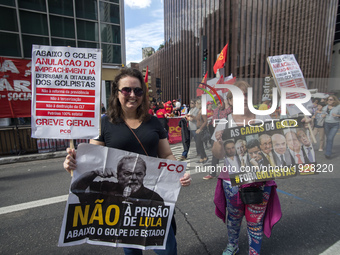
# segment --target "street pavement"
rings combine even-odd
[[[0,212],[1,216],[0,233],[0,254],[123,254],[122,249],[89,245],[81,245],[69,247],[57,247],[57,243],[63,214],[65,206],[65,201],[52,203],[48,205],[2,214],[1,210],[5,207],[35,200],[41,189],[47,189],[46,196],[54,197],[67,194],[70,180],[62,168],[62,162],[66,152],[59,152],[51,154],[31,155],[15,157],[0,158],[0,187],[2,194]],[[266,255],[314,254],[331,255],[340,255],[340,169],[340,134],[337,134],[334,144],[332,160],[325,159],[322,152],[317,152],[317,162],[321,164],[334,165],[334,171],[320,174],[316,176],[299,177],[277,181],[283,217],[274,227],[271,238],[264,237],[262,247],[261,254]],[[213,198],[217,179],[203,180],[206,173],[203,166],[209,166],[211,162],[211,149],[206,149],[210,161],[203,165],[196,162],[200,159],[196,156],[195,145],[193,142],[187,161],[187,169],[192,175],[192,186],[182,188],[176,206],[177,237],[179,255],[210,255],[221,254],[227,243],[227,230],[225,225],[214,213]],[[240,236],[240,255],[248,254],[248,244],[245,221],[243,221]],[[175,156],[179,158],[182,152],[182,144],[173,144],[171,148]],[[33,168],[39,168],[39,173],[31,174]],[[151,250],[143,254],[154,254]],[[49,179],[53,182],[48,185]]]

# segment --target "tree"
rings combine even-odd
[[[158,51],[164,48],[164,44],[160,44],[159,48],[156,50]]]
[[[146,57],[149,57],[154,53],[151,51],[147,51],[146,55],[148,56]]]

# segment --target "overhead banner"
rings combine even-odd
[[[235,186],[256,182],[260,182],[277,179],[282,179],[294,177],[300,175],[313,175],[324,171],[324,165],[316,164],[315,157],[315,153],[309,135],[309,130],[304,127],[305,123],[301,122],[301,118],[292,118],[290,119],[274,120],[257,124],[253,124],[249,126],[228,128],[223,131],[222,139],[224,140],[224,147],[226,152],[224,172],[228,172],[232,185]]]
[[[33,45],[32,52],[32,122],[32,137],[37,138],[73,139],[84,138],[93,138],[99,135],[100,108],[101,64],[101,49],[95,49],[43,46]]]
[[[0,118],[6,118],[31,117],[31,100],[32,96],[31,85],[31,60],[21,59],[17,59],[0,57]]]
[[[293,54],[288,55],[271,56],[266,59],[268,63],[276,84],[280,91],[283,88],[300,88],[308,90],[303,74]],[[295,104],[291,104],[287,105],[287,109],[290,115],[296,115],[302,112],[297,108]],[[306,96],[302,93],[287,93],[287,99],[300,99]],[[311,100],[307,101],[309,102],[303,104],[307,110],[313,107]]]
[[[177,198],[181,187],[179,179],[185,174],[186,163],[150,157],[107,147],[89,144],[79,144],[77,152],[77,169],[73,175],[69,196],[64,215],[59,241],[59,246],[71,246],[85,243],[117,247],[126,247],[142,249],[164,249],[169,231]]]

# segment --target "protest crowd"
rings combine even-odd
[[[234,101],[232,93],[221,94],[223,101],[216,97],[214,106],[211,100],[207,102],[206,114],[202,113],[202,98],[191,99],[188,107],[177,100],[147,104],[144,95],[145,88],[139,72],[131,69],[125,69],[116,77],[107,113],[102,118],[102,132],[98,139],[90,140],[92,144],[103,145],[135,152],[142,154],[175,160],[170,149],[167,139],[169,130],[168,119],[176,117],[182,118],[178,124],[182,130],[183,153],[179,160],[183,161],[187,160],[191,140],[194,140],[196,153],[199,159],[196,163],[205,164],[209,160],[205,150],[211,148],[212,152],[211,165],[217,166],[220,160],[224,160],[224,165],[236,170],[236,177],[229,171],[222,171],[218,176],[215,171],[204,177],[205,181],[218,177],[214,201],[216,208],[216,215],[226,223],[228,235],[228,244],[222,255],[236,254],[239,250],[239,235],[243,216],[246,220],[249,239],[249,254],[260,254],[263,233],[270,238],[272,226],[281,219],[280,203],[276,190],[275,178],[269,178],[259,181],[263,176],[254,173],[243,175],[239,169],[254,169],[258,172],[267,167],[283,166],[288,168],[288,172],[284,171],[271,173],[270,177],[277,177],[295,175],[296,171],[290,167],[297,164],[310,164],[315,162],[315,152],[311,144],[310,133],[301,127],[293,131],[281,132],[277,130],[271,133],[262,133],[258,130],[250,129],[254,134],[233,139],[223,137],[226,130],[233,128],[232,123],[239,125],[243,121],[277,119],[276,111],[271,115],[255,115],[248,109],[245,97],[244,107],[245,111],[243,115],[234,115],[233,110]],[[324,144],[324,128],[328,130],[326,134],[326,158],[331,156],[332,140],[339,124],[336,120],[340,117],[339,102],[336,97],[330,96],[326,104],[313,100],[313,114],[311,119],[304,118],[304,122],[314,125],[313,134],[319,134],[320,138],[319,152],[323,150]],[[159,134],[158,143],[145,149],[142,145],[152,142],[140,141],[133,130],[145,126],[154,129]],[[92,181],[96,176],[109,177],[114,173],[103,174],[97,171],[86,174],[87,187],[81,184],[83,177],[75,182],[72,186],[75,194],[80,198],[84,196],[86,188],[91,186],[88,180]],[[171,225],[165,251],[155,249],[156,254],[177,254],[174,219]],[[64,168],[70,172],[76,168],[75,150],[68,149],[69,154],[64,163]],[[263,98],[257,109],[268,110],[271,106],[270,98]],[[241,89],[245,95],[250,84],[243,81],[237,81],[234,85]],[[133,248],[124,248],[125,254],[142,254],[141,250]],[[190,175],[185,175],[181,180],[181,185],[186,186],[190,184]],[[119,193],[131,195],[138,192],[121,187]],[[255,201],[247,201],[246,192],[251,192],[256,195]],[[228,124],[215,124],[215,120],[228,120]],[[115,138],[111,135],[118,132],[125,135],[120,138]],[[126,137],[126,145],[120,145],[122,137]],[[97,193],[103,186],[97,183],[95,189]],[[145,176],[145,169],[139,175]],[[139,195],[139,199],[143,197],[147,193]],[[124,132],[122,127],[129,127]],[[133,142],[136,137],[139,143]],[[142,178],[139,185],[143,185]],[[320,120],[324,120],[323,126]],[[109,188],[115,190],[120,188]],[[132,148],[129,144],[134,144]]]
[[[59,240],[59,247],[85,243],[121,247],[127,255],[141,255],[145,249],[152,249],[156,254],[167,255],[182,254],[177,252],[175,206],[181,187],[190,186],[192,178],[186,170],[189,151],[196,156],[198,165],[210,165],[212,169],[223,163],[222,171],[212,171],[202,179],[209,180],[217,178],[214,198],[215,214],[225,223],[228,239],[222,255],[234,255],[240,251],[239,240],[241,225],[244,217],[246,222],[249,254],[260,254],[264,233],[269,239],[273,226],[281,219],[282,213],[275,180],[315,174],[316,152],[325,151],[325,159],[331,158],[334,138],[339,128],[340,116],[339,99],[332,94],[323,102],[315,99],[306,103],[311,118],[301,114],[293,108],[294,104],[281,106],[290,111],[283,116],[280,105],[271,104],[277,101],[267,95],[263,95],[256,106],[250,107],[247,100],[251,98],[251,82],[228,76],[226,80],[222,75],[218,82],[208,85],[207,72],[190,102],[182,102],[181,98],[149,103],[147,81],[140,71],[130,68],[122,68],[113,80],[107,106],[98,102],[96,88],[89,83],[91,89],[79,91],[70,87],[68,93],[86,93],[88,97],[75,97],[76,101],[89,100],[89,105],[81,103],[82,107],[88,107],[91,111],[68,112],[61,118],[59,112],[45,109],[48,105],[37,103],[33,92],[32,111],[38,116],[32,115],[33,138],[56,138],[61,131],[66,135],[74,134],[75,138],[90,139],[89,144],[80,144],[76,151],[71,142],[63,165],[64,169],[73,176]],[[288,82],[306,87],[301,78],[295,81],[293,77],[281,74],[286,70],[279,69],[278,61],[295,68],[295,76],[301,75],[294,55],[268,57],[272,73],[284,77],[276,81],[278,88]],[[176,160],[169,143],[174,143],[172,131],[180,129],[180,137],[175,142],[182,142],[183,154]],[[214,65],[214,72],[224,67],[228,43]],[[72,128],[82,127],[82,132],[68,128],[71,116],[84,116],[72,122]],[[319,148],[315,151],[312,144],[315,135],[319,136]],[[33,52],[37,59],[43,46],[35,46]],[[38,86],[34,91],[46,94],[46,88]],[[232,86],[238,93],[234,94],[226,88],[225,84]],[[204,92],[209,88],[215,94],[208,97]],[[65,57],[69,56],[69,50],[75,51],[79,49],[65,48]],[[52,89],[54,93],[64,93],[64,90]],[[37,68],[36,72],[45,72],[44,68]],[[49,100],[68,99],[61,96]],[[208,157],[207,150],[212,150],[211,158]],[[78,107],[78,105],[64,105],[68,107]],[[57,119],[45,119],[55,115]],[[91,56],[101,53],[94,51]],[[60,125],[61,129],[52,127]]]
[[[166,126],[166,118],[182,117],[179,126],[186,131],[182,133],[183,153],[179,160],[184,161],[188,159],[188,153],[192,140],[195,145],[194,149],[199,159],[197,163],[206,164],[209,160],[204,150],[212,148],[212,157],[210,166],[217,166],[222,159],[226,164],[238,168],[255,166],[259,169],[265,166],[291,166],[295,164],[309,164],[315,162],[315,152],[311,144],[311,133],[319,136],[319,152],[323,151],[326,143],[326,152],[325,157],[329,158],[331,154],[332,143],[339,124],[340,111],[339,101],[336,97],[332,96],[325,100],[316,98],[312,100],[314,107],[310,109],[312,114],[310,119],[306,118],[302,121],[310,123],[312,132],[301,128],[283,133],[262,134],[256,139],[222,140],[220,129],[215,125],[214,120],[235,120],[235,123],[242,120],[261,119],[280,119],[280,106],[269,116],[256,116],[245,108],[245,114],[241,116],[233,115],[233,98],[231,93],[221,94],[223,99],[221,103],[216,96],[213,101],[207,101],[206,114],[202,114],[200,97],[190,100],[189,107],[185,104],[181,105],[180,100],[162,102],[150,105],[150,114],[157,116],[164,125],[164,128],[168,130]],[[276,184],[274,180],[244,184],[239,186],[233,186],[229,174],[223,172],[218,176],[216,171],[213,171],[202,179],[208,180],[218,178],[214,202],[216,206],[216,215],[227,224],[229,242],[223,253],[224,255],[235,254],[239,251],[238,242],[240,227],[244,215],[246,219],[249,239],[249,254],[260,254],[262,235],[270,237],[272,227],[281,217],[280,203],[276,191]],[[261,196],[259,202],[251,203],[244,202],[242,198],[243,194],[247,189],[261,190]],[[254,107],[259,110],[267,110],[271,108],[271,98],[263,97],[262,102]],[[250,85],[245,82],[240,81],[233,84],[243,90],[245,94]],[[328,130],[334,130],[325,134],[324,130],[326,123],[325,119],[329,121]],[[286,176],[293,173],[279,173]]]

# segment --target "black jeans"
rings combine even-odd
[[[202,138],[203,134],[202,130],[199,134],[196,134],[196,139],[197,149],[198,155],[199,155],[201,159],[203,159],[207,157],[204,147]]]
[[[217,170],[217,166],[219,163],[219,159],[213,156],[212,157],[212,161],[211,166],[213,166],[216,168],[211,168],[210,175],[214,177],[216,177],[217,173],[216,174]]]

